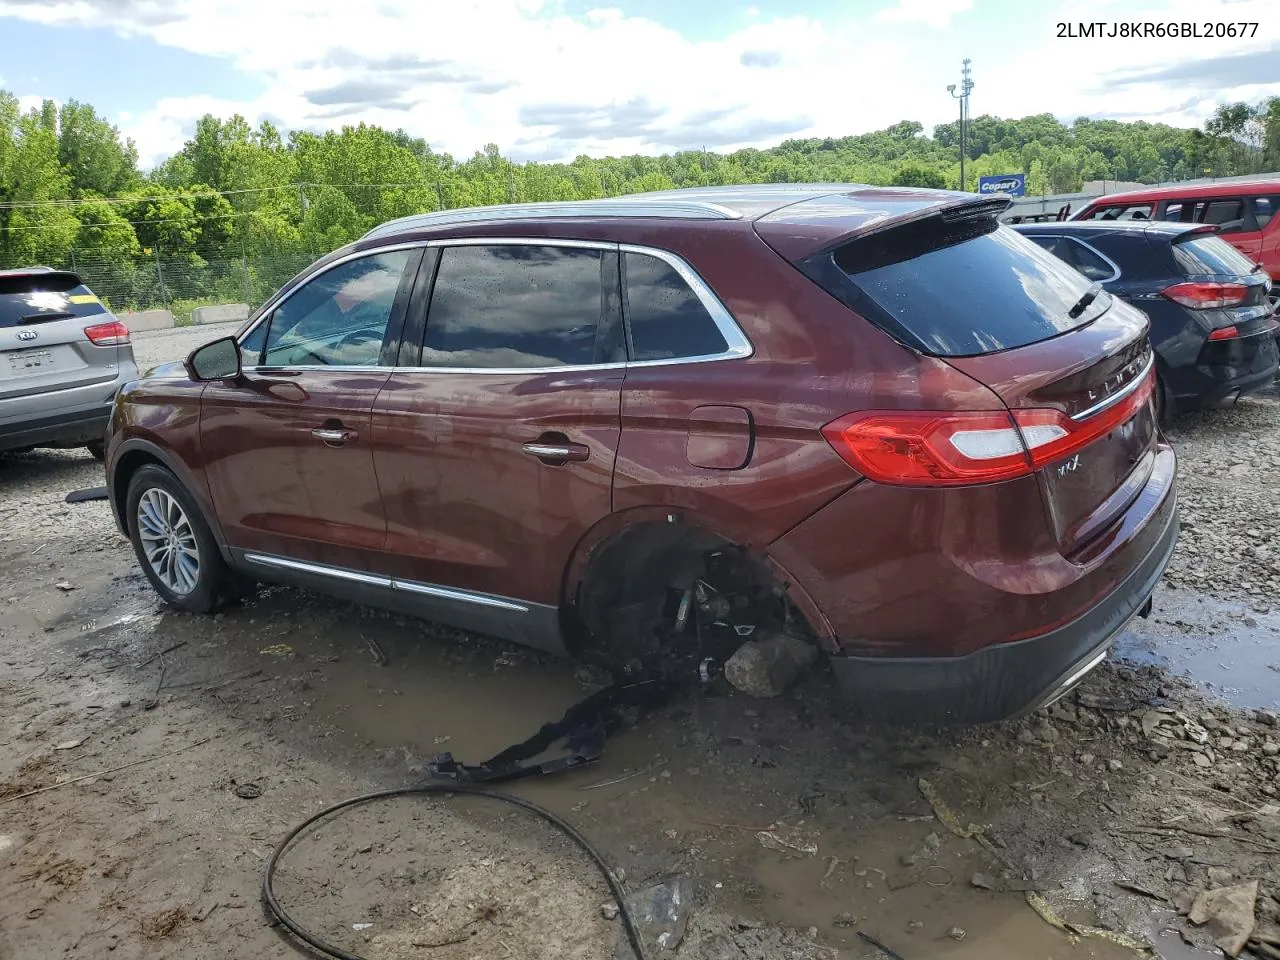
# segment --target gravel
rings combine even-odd
[[[1275,478],[1280,475],[1280,397],[1274,384],[1267,391],[1244,399],[1229,409],[1200,411],[1181,418],[1168,433],[1178,452],[1182,526],[1178,548],[1165,578],[1170,586],[1194,588],[1221,598],[1250,600],[1258,610],[1268,610],[1280,588],[1280,501],[1276,495]]]
[[[185,358],[193,349],[212,340],[232,334],[241,326],[238,322],[174,328],[169,330],[135,333],[132,337],[136,361],[140,370],[145,371],[156,364]]]

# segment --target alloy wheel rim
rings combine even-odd
[[[176,595],[185,596],[194,590],[198,581],[200,566],[199,549],[190,520],[177,500],[168,492],[159,488],[149,488],[139,499],[137,510],[137,528],[146,561],[162,584]]]

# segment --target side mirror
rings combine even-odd
[[[206,344],[193,351],[184,362],[189,376],[196,381],[213,381],[237,378],[241,375],[242,365],[240,348],[234,337],[226,337]]]

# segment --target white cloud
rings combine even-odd
[[[949,27],[952,19],[957,14],[966,12],[973,8],[973,0],[896,0],[893,6],[884,8],[876,13],[875,20],[882,22],[918,23],[943,28]]]
[[[990,41],[992,30],[974,0],[897,0],[874,12],[821,21],[803,16],[731,18],[738,24],[718,39],[694,41],[651,19],[608,7],[570,18],[558,0],[386,0],[367,6],[336,0],[0,0],[0,19],[6,14],[46,23],[104,27],[195,53],[222,57],[261,81],[265,93],[247,102],[227,99],[214,90],[195,97],[140,96],[120,122],[148,163],[179,148],[202,113],[241,113],[254,122],[267,116],[289,128],[327,129],[363,121],[411,131],[439,149],[466,156],[490,141],[521,158],[562,159],[574,156],[769,145],[791,136],[838,136],[879,128],[909,117],[929,126],[954,119],[955,107],[944,88],[958,78],[961,57],[974,56],[973,114],[1123,115],[1182,124],[1200,123],[1216,101],[1280,93],[1280,72],[1272,82],[1242,61],[1197,68],[1206,59],[1272,49],[1280,39],[1280,0],[1140,0],[1142,9],[1114,0],[1068,0],[1044,17],[1040,31]],[[1259,37],[1242,40],[1068,40],[1055,38],[1054,20],[1259,21]]]

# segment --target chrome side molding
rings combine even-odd
[[[439,599],[471,604],[523,614],[529,613],[529,606],[517,600],[488,594],[414,581],[391,578],[323,564],[319,564],[271,555],[255,553],[243,553],[243,558],[246,562],[265,567],[283,569],[301,573],[432,597]]]

